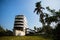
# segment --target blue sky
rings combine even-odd
[[[16,15],[18,15],[22,14],[26,16],[28,24],[28,27],[32,29],[35,27],[33,26],[40,27],[43,25],[39,22],[39,16],[37,15],[33,12],[35,7],[35,3],[39,1],[41,0],[4,0],[0,0],[0,25],[2,25],[6,30],[6,28],[12,30],[14,26],[14,19]],[[42,3],[41,3],[44,8],[47,6],[48,6],[52,9],[55,9],[57,12],[60,8],[60,4],[59,6],[60,0],[42,0],[40,1],[42,1]],[[47,10],[44,10],[44,12],[47,12]]]

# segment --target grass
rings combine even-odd
[[[2,36],[1,38],[0,36],[0,40],[51,40],[53,39],[47,38],[46,38],[39,36]]]

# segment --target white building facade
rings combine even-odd
[[[14,25],[13,34],[16,36],[25,36],[26,35],[27,23],[26,17],[23,15],[16,15]]]

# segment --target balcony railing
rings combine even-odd
[[[15,21],[25,21],[22,19],[15,19]]]
[[[17,16],[14,18],[23,18],[25,16]]]
[[[25,27],[22,25],[16,25],[13,27]]]
[[[17,22],[14,24],[23,24],[25,23]]]

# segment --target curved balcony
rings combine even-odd
[[[15,21],[25,21],[22,19],[15,19]]]
[[[16,23],[14,24],[23,24],[25,23],[18,22]]]
[[[21,25],[20,25],[16,25],[13,27],[25,27]]]
[[[24,18],[24,16],[18,15],[20,16],[16,16],[15,18]]]

